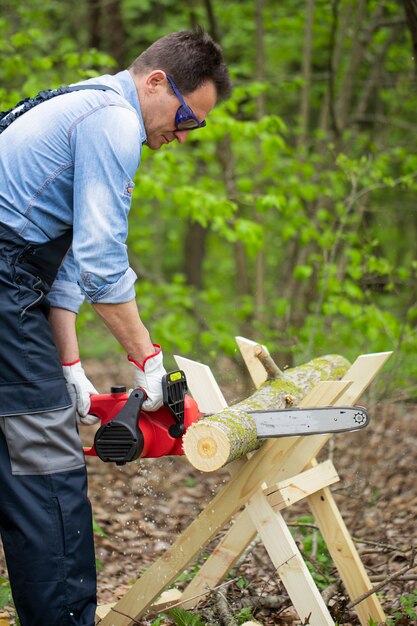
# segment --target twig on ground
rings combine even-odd
[[[227,600],[225,596],[222,592],[218,591],[217,590],[215,598],[216,607],[218,612],[219,619],[222,626],[237,626],[237,623],[234,618],[230,610]]]
[[[379,591],[388,584],[393,581],[401,577],[401,575],[415,567],[415,558],[416,554],[414,551],[411,562],[396,572],[392,574],[387,577],[380,583],[376,585],[370,590],[349,603],[346,608],[348,609],[352,608],[370,596]]]
[[[291,601],[288,596],[275,594],[266,596],[254,595],[243,597],[239,602],[239,606],[243,608],[248,607],[256,609],[263,608],[282,610],[286,608],[291,605]]]

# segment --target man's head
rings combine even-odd
[[[137,87],[147,136],[147,145],[152,149],[159,149],[162,144],[177,140],[182,144],[186,139],[191,127],[199,127],[218,100],[226,99],[230,95],[231,83],[227,68],[224,62],[220,46],[212,40],[210,36],[199,28],[195,30],[175,32],[158,40],[143,52],[133,63],[129,69]]]

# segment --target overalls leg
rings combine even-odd
[[[0,432],[0,531],[3,542],[15,606],[22,626],[93,626],[96,606],[96,579],[91,508],[87,496],[86,467],[70,471],[36,475],[12,475],[11,461],[4,431],[4,422],[10,418],[2,418]]]

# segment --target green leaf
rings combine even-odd
[[[294,268],[293,274],[294,278],[301,281],[305,281],[309,279],[312,275],[313,271],[313,268],[309,265],[299,265]]]
[[[202,616],[198,614],[196,616],[190,612],[180,608],[175,608],[168,611],[168,613],[173,620],[177,626],[206,626],[202,620]]]
[[[1,584],[0,589],[0,609],[4,608],[7,605],[11,603],[12,599],[12,597],[9,583],[7,580],[6,582]]]
[[[32,44],[32,40],[27,34],[22,32],[19,32],[14,35],[11,38],[12,43],[15,47],[19,47],[28,46]]]

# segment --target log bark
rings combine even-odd
[[[213,415],[203,418],[188,429],[183,439],[183,447],[185,455],[191,464],[199,470],[208,472],[216,470],[258,448],[263,442],[257,438],[255,421],[248,411],[284,408],[297,405],[316,384],[323,380],[337,380],[343,377],[350,365],[346,359],[338,355],[327,355],[313,360],[303,365],[280,372],[276,378],[267,380],[256,392],[244,400]]]

